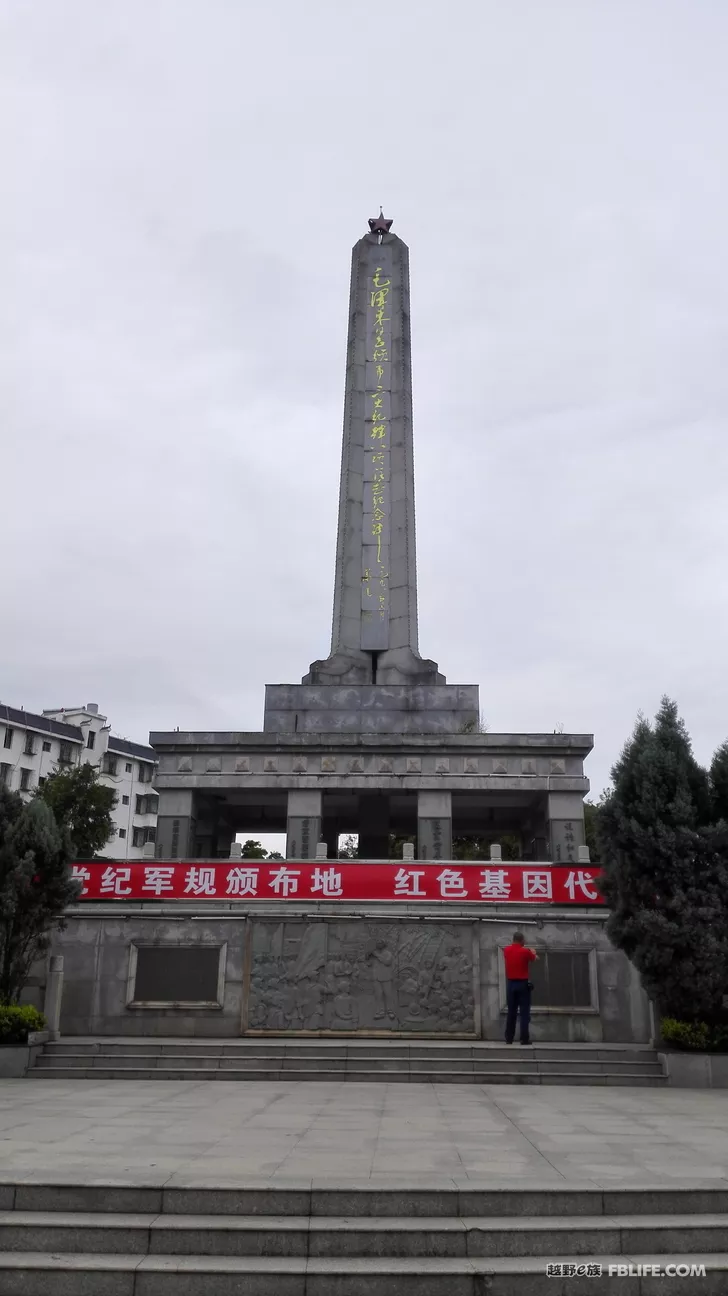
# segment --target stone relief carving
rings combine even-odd
[[[389,1031],[451,1035],[475,1033],[472,933],[469,925],[338,920],[324,923],[299,920],[280,922],[257,920],[252,923],[251,971],[247,995],[247,1026],[250,1031],[292,1032],[326,1032]]]

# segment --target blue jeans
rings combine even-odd
[[[507,984],[507,1018],[505,1036],[507,1042],[512,1043],[514,1039],[517,1019],[520,1014],[520,1035],[521,1043],[529,1043],[531,996],[527,980],[508,979]]]

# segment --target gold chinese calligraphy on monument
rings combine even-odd
[[[362,599],[362,648],[386,648],[388,644],[390,510],[389,505],[391,440],[390,435],[392,371],[391,346],[393,274],[390,251],[380,246],[375,249],[367,284],[367,339],[365,402],[364,489]]]

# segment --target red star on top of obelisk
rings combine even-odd
[[[378,218],[369,218],[369,225],[371,233],[382,235],[389,232],[393,222],[391,219],[385,219],[383,216],[383,210],[380,206],[380,214]]]

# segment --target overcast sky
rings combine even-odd
[[[329,647],[351,247],[381,204],[411,251],[420,646],[453,683],[479,683],[483,712],[493,732],[568,730],[596,735],[587,770],[598,793],[640,707],[653,714],[664,691],[677,698],[703,761],[728,733],[728,135],[727,0],[471,0],[264,0],[0,0],[0,221],[1,583],[0,700],[31,710],[95,700],[119,734],[144,742],[151,728],[261,729],[265,682],[296,682]]]

